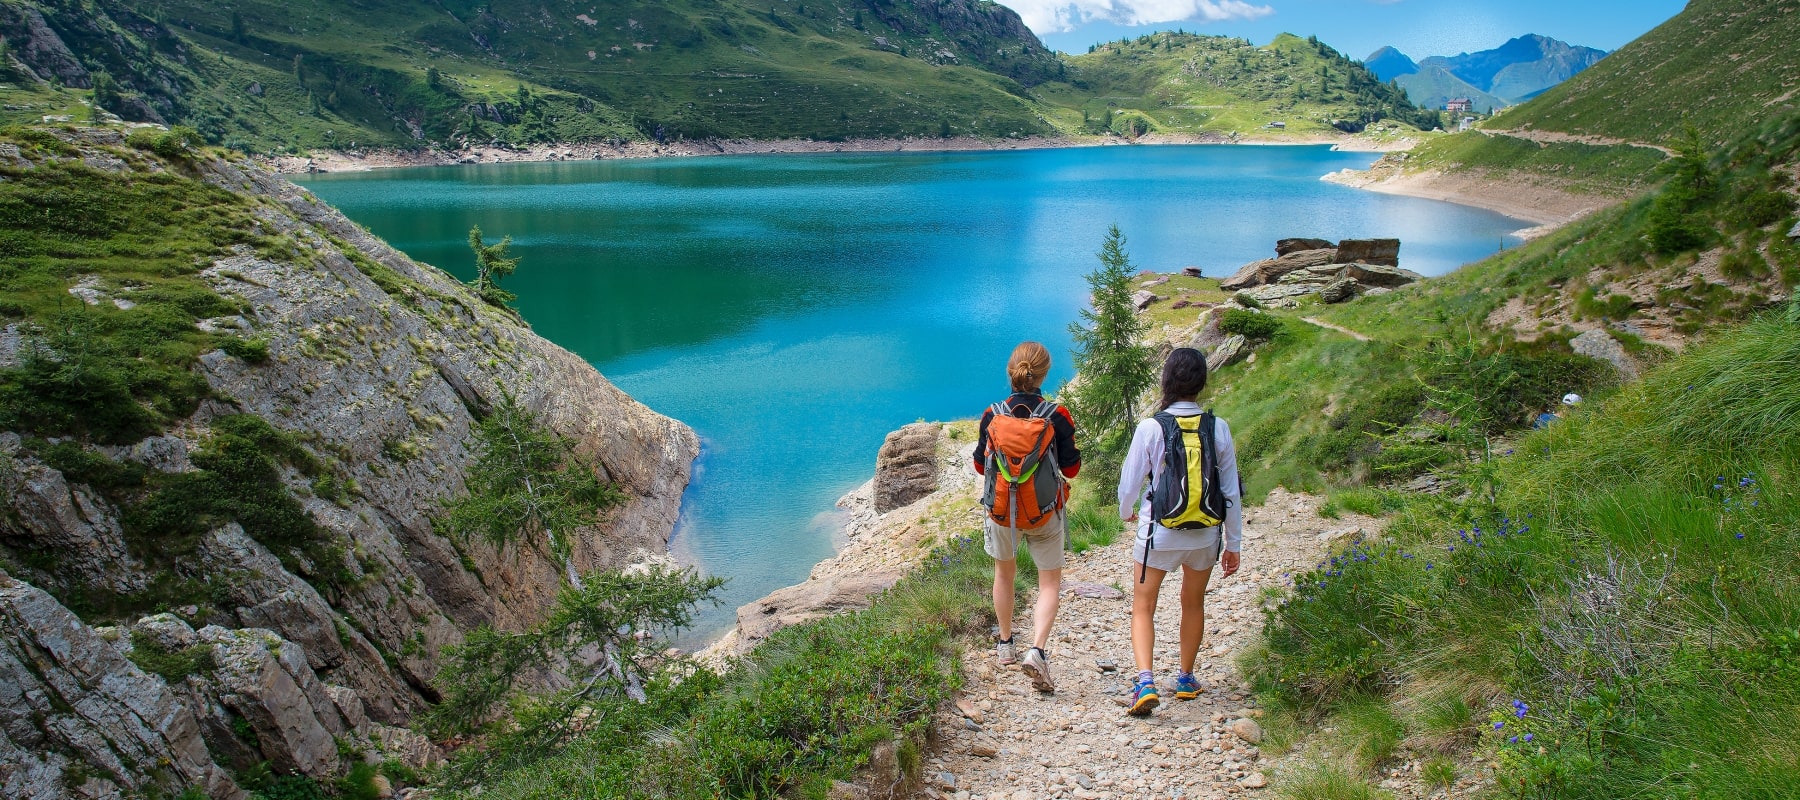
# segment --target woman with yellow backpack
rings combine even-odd
[[[1181,570],[1179,648],[1179,667],[1174,686],[1176,699],[1192,700],[1202,692],[1193,670],[1205,626],[1204,596],[1215,564],[1222,566],[1224,577],[1236,573],[1240,564],[1242,520],[1240,480],[1229,426],[1196,403],[1208,377],[1205,356],[1193,348],[1178,348],[1166,359],[1160,379],[1161,402],[1157,413],[1137,426],[1123,466],[1117,495],[1122,519],[1137,522],[1133,574],[1132,648],[1138,675],[1129,714],[1145,717],[1161,703],[1153,669],[1155,634],[1154,618],[1162,581],[1171,571]]]
[[[985,528],[985,550],[995,561],[993,600],[999,627],[995,657],[1002,666],[1018,662],[1012,631],[1017,549],[1022,538],[1038,568],[1038,595],[1033,616],[1033,640],[1020,665],[1040,693],[1055,691],[1045,650],[1058,608],[1066,533],[1067,479],[1075,477],[1081,465],[1073,418],[1066,409],[1045,399],[1040,391],[1051,365],[1050,353],[1040,343],[1027,341],[1015,347],[1006,367],[1013,394],[982,414],[973,468],[984,477],[983,503],[988,512]]]

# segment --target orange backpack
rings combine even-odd
[[[1051,417],[1059,406],[1043,400],[1027,417],[1015,417],[1003,402],[994,405],[987,430],[988,444],[983,503],[994,522],[1012,529],[1032,530],[1044,526],[1063,503],[1063,482],[1054,453],[1054,427]]]

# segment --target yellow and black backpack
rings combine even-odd
[[[1197,416],[1179,417],[1161,411],[1152,417],[1161,425],[1164,441],[1164,462],[1161,474],[1152,487],[1151,498],[1152,519],[1164,528],[1175,530],[1195,530],[1220,526],[1226,517],[1227,507],[1220,480],[1215,445],[1215,416],[1208,410]]]

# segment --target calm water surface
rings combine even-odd
[[[910,421],[970,417],[1005,393],[1004,357],[1023,338],[1045,341],[1056,356],[1052,386],[1070,375],[1067,326],[1086,299],[1084,281],[1109,223],[1122,227],[1136,265],[1163,272],[1194,264],[1215,276],[1272,253],[1273,241],[1289,236],[1401,238],[1403,267],[1437,275],[1506,247],[1526,223],[1456,205],[1356,191],[1317,180],[1329,171],[1367,167],[1375,156],[1311,147],[1158,146],[940,154],[793,155],[419,168],[305,178],[307,187],[410,255],[467,279],[474,272],[465,234],[477,224],[493,239],[510,234],[523,266],[506,285],[537,332],[585,357],[632,396],[695,427],[705,442],[673,545],[678,556],[730,579],[723,606],[703,618],[695,635],[712,636],[731,624],[736,606],[801,579],[834,548],[836,498],[868,478],[884,434]]]

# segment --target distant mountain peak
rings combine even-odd
[[[1471,86],[1509,103],[1519,102],[1569,78],[1597,62],[1606,55],[1605,51],[1571,44],[1539,34],[1526,34],[1509,40],[1496,48],[1453,56],[1433,56],[1418,61],[1419,68],[1439,67]]]
[[[1364,59],[1364,66],[1384,81],[1390,81],[1402,76],[1419,72],[1419,66],[1413,59],[1392,46],[1384,46]]]

